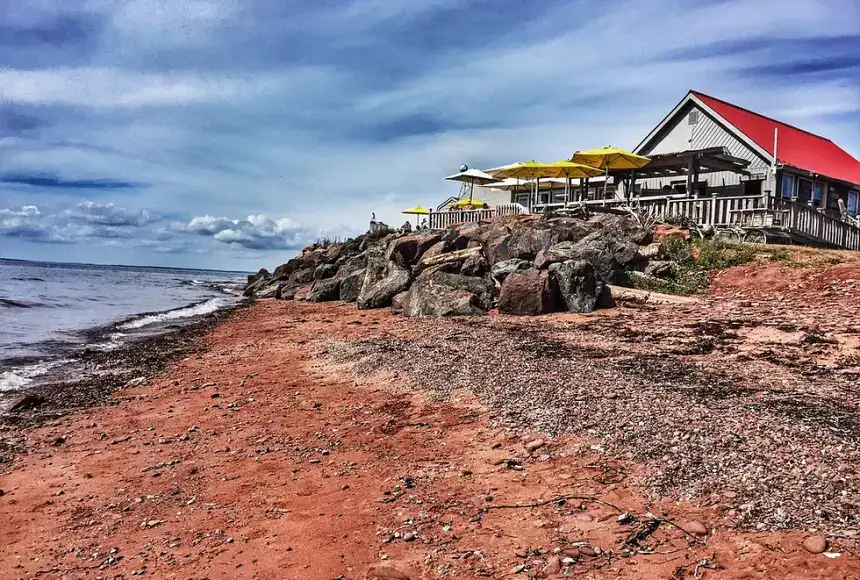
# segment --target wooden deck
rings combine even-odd
[[[533,211],[539,213],[548,209],[559,209],[574,207],[583,203],[587,206],[617,208],[628,206],[649,216],[662,220],[686,218],[701,228],[713,228],[722,232],[735,233],[737,239],[760,241],[779,239],[796,243],[842,249],[860,250],[860,227],[848,221],[837,218],[801,203],[764,196],[690,197],[683,195],[638,197],[631,200],[609,199],[564,204],[560,203],[535,206]],[[431,213],[429,222],[432,229],[441,229],[455,224],[488,221],[500,216],[528,213],[526,208],[518,204],[506,204],[487,210],[442,211]]]

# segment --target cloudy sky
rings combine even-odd
[[[860,5],[854,0],[502,0],[0,0],[0,256],[31,259],[249,269],[276,265],[319,236],[345,236],[365,230],[371,211],[391,225],[402,223],[398,210],[414,204],[435,205],[458,190],[440,179],[460,166],[487,167],[525,159],[558,160],[578,149],[610,144],[632,148],[692,87],[826,136],[860,157]]]

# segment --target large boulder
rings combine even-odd
[[[480,243],[481,235],[484,229],[482,225],[478,223],[466,223],[461,225],[457,229],[457,235],[453,240],[452,245],[455,250],[462,250],[468,248],[470,242],[474,241]]]
[[[392,268],[385,276],[369,285],[367,275],[357,300],[358,309],[370,309],[386,307],[391,305],[391,300],[397,294],[407,289],[411,281],[410,273],[406,270]]]
[[[432,267],[447,263],[455,265],[456,270],[452,269],[451,271],[459,271],[463,263],[472,258],[476,258],[481,255],[481,248],[467,248],[432,256],[426,256],[421,259],[416,268],[416,272],[422,272]]]
[[[489,270],[489,266],[486,260],[480,251],[471,255],[464,260],[460,268],[459,273],[464,276],[471,277],[484,277]],[[477,249],[480,250],[479,246]]]
[[[647,245],[652,241],[653,233],[650,229],[645,229],[634,219],[628,215],[620,215],[609,213],[598,214],[589,219],[587,223],[590,226],[596,226],[601,229],[606,233],[611,234],[620,239],[628,239],[637,245]]]
[[[266,271],[266,275],[258,274],[254,281],[248,284],[245,288],[243,294],[247,297],[255,296],[271,283],[272,279]]]
[[[510,241],[512,236],[509,234],[503,234],[488,241],[486,245],[486,253],[490,264],[494,265],[497,263],[511,259],[511,254],[509,248]]]
[[[517,315],[538,315],[552,312],[555,308],[555,293],[548,272],[535,269],[515,271],[507,276],[501,288],[498,306],[499,313]]]
[[[285,279],[287,278],[300,267],[301,263],[299,259],[293,258],[287,262],[276,267],[273,273],[273,277]]]
[[[343,268],[339,276],[340,281],[339,290],[339,300],[346,302],[356,302],[361,291],[365,278],[365,272],[364,268],[347,273],[349,274],[343,276]]]
[[[583,261],[567,261],[562,263],[555,263],[549,266],[549,273],[557,289],[560,300],[569,312],[586,313],[593,312],[601,302],[601,297],[607,290],[603,281],[596,273],[594,268],[590,263]]]
[[[514,258],[498,262],[494,264],[491,270],[491,276],[497,283],[502,284],[509,275],[514,272],[531,268],[533,264],[527,260],[523,260],[516,258]]]
[[[316,268],[314,265],[297,270],[290,274],[287,280],[287,284],[291,286],[299,286],[310,283],[314,280],[314,276]]]
[[[342,256],[335,264],[338,268],[338,275],[342,278],[351,274],[356,271],[365,269],[367,266],[367,255],[364,251],[353,255]]]
[[[452,249],[450,243],[443,241],[439,241],[431,246],[422,254],[421,258],[422,260],[435,257],[450,251]]]
[[[438,272],[425,273],[419,276],[402,299],[395,305],[405,316],[452,316],[485,314],[491,307],[493,298],[491,289],[485,280],[476,277]]]
[[[623,277],[624,270],[638,259],[639,251],[639,246],[629,238],[619,237],[612,231],[604,229],[593,233],[565,249],[565,255],[572,260],[583,260],[590,263],[605,282],[611,284],[615,283]]]
[[[285,284],[279,286],[278,290],[275,295],[275,299],[286,300],[294,300],[300,288],[299,286],[292,286]]]
[[[389,244],[386,256],[388,260],[397,264],[400,268],[405,269],[417,264],[424,253],[433,246],[442,240],[441,235],[434,233],[420,233],[402,237],[394,240]]]
[[[669,260],[653,260],[645,267],[644,272],[645,275],[661,279],[670,278],[675,275],[679,267],[677,262]]]
[[[533,260],[540,251],[551,245],[551,231],[544,229],[540,229],[533,227],[522,227],[512,234],[507,246],[508,252],[508,257]]]
[[[550,265],[567,261],[575,257],[576,253],[574,249],[577,243],[572,242],[561,242],[543,250],[538,253],[534,260],[534,265],[539,269],[547,269]]]
[[[549,224],[551,235],[551,242],[553,245],[565,242],[576,242],[594,232],[599,226],[595,224],[591,224],[580,219],[572,218],[557,218],[552,220]]]
[[[254,293],[256,298],[275,298],[280,294],[281,288],[285,283],[276,279],[271,279]]]
[[[323,263],[317,266],[314,272],[314,280],[329,278],[333,277],[338,273],[338,268],[335,264],[331,263]]]
[[[306,299],[312,302],[320,302],[338,300],[339,294],[340,280],[335,277],[316,279],[313,283]]]

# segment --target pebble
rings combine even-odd
[[[570,557],[565,557],[561,559],[562,564],[566,565],[567,566],[574,564],[576,561],[574,558]]]
[[[579,553],[586,556],[594,557],[598,555],[598,553],[596,549],[590,546],[580,546],[579,549]]]
[[[708,534],[708,531],[705,525],[701,522],[694,520],[688,522],[681,527],[686,532],[693,535],[699,535],[704,536]]]
[[[817,554],[825,552],[828,547],[828,540],[823,536],[809,536],[802,543],[804,549],[813,554]]]
[[[575,547],[566,548],[562,551],[562,555],[566,558],[575,559],[580,557],[581,553],[579,548]]]
[[[545,441],[542,439],[537,439],[526,443],[525,447],[528,452],[533,452],[545,445]]]
[[[511,570],[511,574],[519,574],[523,572],[526,568],[525,564],[521,564],[516,566]]]
[[[407,542],[410,542],[415,540],[416,539],[416,535],[412,532],[406,532],[403,536],[403,540]]]
[[[387,566],[380,566],[378,567],[373,567],[369,569],[366,577],[369,579],[382,580],[408,580],[410,579],[409,575],[393,567]]]
[[[528,556],[528,552],[523,549],[519,549],[514,552],[515,556],[519,558],[525,558]]]
[[[543,570],[544,574],[558,574],[561,570],[561,558],[558,556],[551,556]]]

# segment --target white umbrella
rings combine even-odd
[[[466,169],[468,170],[443,178],[446,180],[458,181],[470,184],[470,188],[469,199],[472,199],[473,192],[475,184],[482,185],[496,181],[496,178],[478,169]]]

